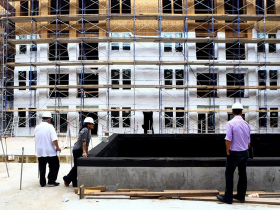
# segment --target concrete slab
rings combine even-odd
[[[82,200],[74,193],[74,189],[71,187],[63,187],[62,178],[70,169],[70,164],[61,164],[58,180],[61,184],[59,187],[45,187],[43,188],[39,186],[37,170],[37,164],[33,163],[25,163],[23,166],[23,175],[22,190],[19,189],[20,185],[20,172],[21,164],[17,163],[10,163],[8,164],[10,175],[8,179],[4,162],[0,164],[0,210],[14,210],[18,209],[25,210],[69,210],[84,209],[109,210],[130,210],[157,209],[164,210],[175,209],[182,210],[188,209],[211,210],[229,210],[233,209],[238,210],[263,210],[267,209],[272,210],[278,210],[280,206],[235,203],[231,205],[221,204],[218,202],[189,201],[177,200],[159,200],[155,199],[143,200],[133,200],[122,198],[110,198],[112,199],[97,197],[99,198],[86,198]]]

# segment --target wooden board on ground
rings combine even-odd
[[[118,189],[117,192],[148,192],[148,189]]]
[[[280,198],[250,198],[246,197],[246,199],[245,203],[255,204],[259,204],[276,205],[280,205]],[[179,199],[184,200],[201,201],[206,201],[221,202],[214,196],[208,196],[204,197],[182,197]],[[239,201],[234,199],[233,202],[234,203],[242,203]]]
[[[157,199],[161,197],[159,196],[130,196],[131,201],[132,200],[141,199]]]
[[[85,195],[84,194],[84,185],[81,185],[79,188],[80,193],[79,196],[80,199],[83,199]]]
[[[217,190],[187,190],[183,192],[106,192],[94,193],[96,192],[85,194],[87,196],[131,196],[135,197],[148,196],[154,196],[173,197],[188,197],[207,196],[214,196],[219,194],[219,191]]]
[[[98,186],[94,187],[84,187],[84,191],[85,193],[96,192],[105,192],[106,190],[106,186]],[[80,192],[79,188],[75,188],[75,190],[74,190],[76,194],[79,194]]]

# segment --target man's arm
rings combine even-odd
[[[54,146],[55,144],[56,150],[61,152],[61,149],[58,144],[58,140],[54,140],[53,142]]]
[[[227,155],[230,155],[230,151],[231,141],[227,140],[225,141],[226,143],[226,151]]]

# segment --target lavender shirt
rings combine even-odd
[[[248,145],[250,142],[250,128],[249,124],[246,121],[245,122],[241,116],[235,116],[232,120],[228,121],[226,125],[226,135],[225,140],[231,141],[230,151],[243,151],[248,149]]]

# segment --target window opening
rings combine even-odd
[[[36,127],[36,111],[29,111],[29,127]],[[29,108],[32,110],[33,109],[37,109],[35,108]]]
[[[278,110],[278,108],[271,108],[270,111],[271,109],[270,116],[270,127],[278,127],[278,112],[276,111],[272,111],[274,110]]]
[[[259,70],[258,73],[259,86],[265,86],[266,84],[266,70]]]
[[[120,70],[118,69],[112,69],[111,72],[111,84],[114,85],[119,85],[120,83]],[[120,89],[116,87],[113,87],[115,88],[111,88],[114,89]]]
[[[27,45],[19,45],[20,52],[18,53],[21,54],[27,54]]]
[[[83,84],[86,85],[98,85],[98,74],[93,74],[85,73],[84,75]],[[99,89],[97,88],[83,88],[84,98],[97,98],[99,93]],[[77,75],[78,85],[80,85],[81,79],[81,74],[79,74]],[[77,90],[77,97],[80,98],[81,96],[81,91],[79,87]]]
[[[131,70],[129,69],[124,69],[122,70],[123,76],[122,74],[123,78],[123,85],[131,85]],[[126,90],[124,89],[129,90],[132,88],[128,87],[130,88],[124,88],[122,89]]]
[[[119,122],[120,118],[119,120],[120,116],[119,111],[111,111],[111,127],[112,127],[118,128],[119,126]],[[110,109],[120,109],[117,107],[113,107]]]
[[[184,112],[176,112],[176,127],[183,127],[184,125]],[[184,110],[184,108],[182,107],[177,107],[176,110]]]
[[[276,53],[276,43],[269,43],[268,45],[269,49],[269,53]],[[276,34],[268,34],[268,38],[271,39],[275,39],[276,38]]]
[[[84,14],[98,14],[99,6],[99,1],[97,0],[79,0],[79,14],[83,14],[83,10],[84,12]]]
[[[28,10],[29,12],[28,1],[23,1],[21,2],[20,3],[20,16],[28,16],[29,14]]]
[[[196,52],[197,60],[212,60],[217,58],[215,56],[214,58],[215,50],[213,47],[213,44],[211,43],[196,43]]]
[[[261,15],[263,15],[265,10],[264,9],[264,5],[265,1],[264,3],[265,0],[256,0],[256,14]]]
[[[97,60],[99,59],[98,54],[98,43],[85,43],[81,44],[80,42],[79,46],[80,52],[79,60]]]
[[[26,71],[19,71],[18,76],[19,83],[19,87],[23,86],[27,86],[26,83],[26,78],[27,80],[26,75]],[[20,88],[18,89],[21,90],[25,90],[25,87],[24,89]]]
[[[269,73],[270,82],[270,86],[277,86],[278,76],[278,74],[277,70],[270,70]],[[272,88],[269,90],[277,90],[277,88]]]
[[[275,5],[275,0],[267,0],[266,7],[267,14],[276,14]]]
[[[26,111],[19,111],[22,110],[26,109],[24,108],[18,108],[19,123],[19,126],[17,127],[26,127]]]
[[[164,85],[172,85],[173,77],[173,70],[171,69],[164,69]],[[172,87],[165,87],[165,89],[172,89]]]
[[[244,9],[243,0],[231,0],[226,0],[224,1],[224,5],[225,13],[228,14],[238,14],[238,10],[239,12],[239,14],[244,14]],[[238,3],[238,1],[239,1],[239,4]],[[239,5],[239,8],[238,6],[238,5]]]
[[[244,78],[245,75],[243,74],[228,73],[226,76],[227,80],[227,86],[243,86],[245,85]],[[244,89],[227,89],[227,97],[244,97]]]
[[[244,60],[246,59],[245,54],[245,44],[240,43],[240,45],[238,43],[233,43],[235,44],[226,44],[226,60]],[[240,48],[239,50],[239,45],[240,47]],[[239,54],[240,52],[240,56]]]
[[[218,86],[217,85],[217,73],[198,73],[197,76],[197,85]],[[209,97],[217,97],[217,89],[213,90],[214,89],[204,88],[197,88],[197,96],[200,97],[206,98]]]
[[[69,85],[69,74],[49,74],[49,85]],[[69,89],[67,88],[55,87],[57,88],[50,88],[49,91],[49,96],[52,97],[68,97],[69,93]]]
[[[165,127],[173,127],[173,107],[165,107],[165,110],[172,110],[170,111],[165,111]]]
[[[131,114],[130,107],[123,107],[123,109],[128,109],[130,110],[125,111],[122,111],[122,117],[123,127],[130,127],[131,123]]]
[[[49,59],[50,61],[61,60],[69,60],[68,50],[67,48],[67,44],[57,44],[57,50],[55,44],[53,44],[49,46]]]
[[[267,127],[267,113],[265,112],[259,112],[259,127]],[[260,108],[259,110],[262,111],[260,110],[265,111],[268,109],[264,108]]]

